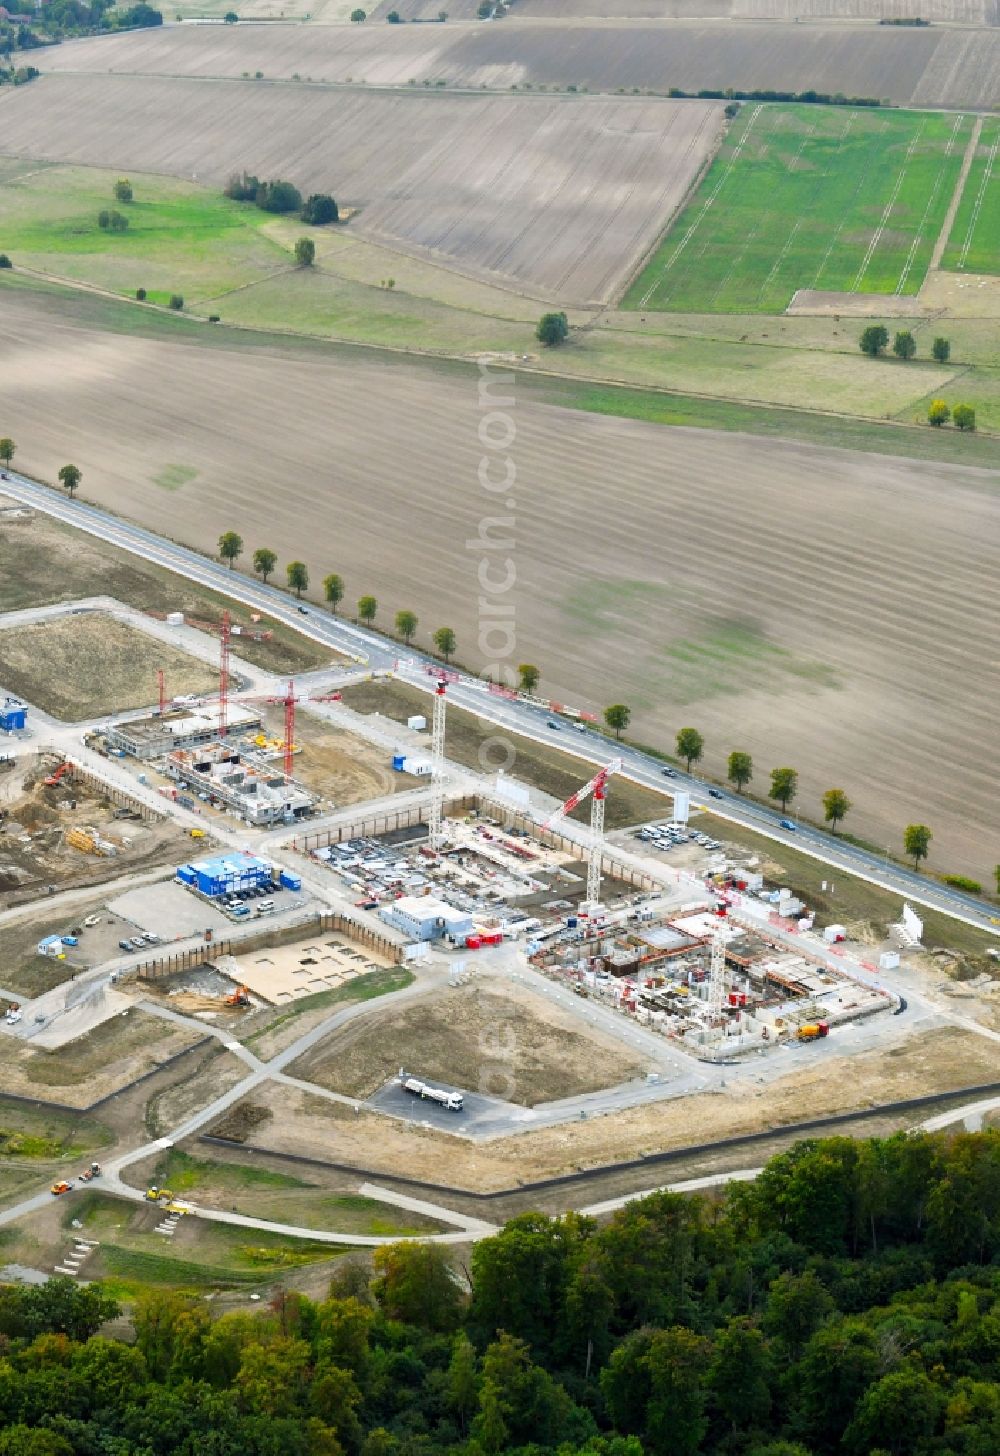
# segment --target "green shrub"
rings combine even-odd
[[[973,894],[981,894],[983,888],[980,882],[966,876],[949,874],[941,876],[942,882],[954,888]]]

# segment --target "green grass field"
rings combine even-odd
[[[91,168],[22,166],[20,172],[7,162],[0,191],[0,245],[20,266],[130,296],[142,286],[151,302],[165,303],[177,292],[189,303],[258,281],[293,266],[289,245],[284,243],[285,224],[254,208],[229,201],[218,191],[172,179],[144,175],[131,177],[135,196],[132,204],[116,204],[113,193],[117,173]],[[117,209],[128,219],[128,231],[118,235],[98,226],[101,209]]]
[[[984,122],[974,160],[969,173],[942,262],[943,267],[951,270],[995,274],[1000,272],[1000,118],[987,118]]]
[[[810,106],[745,104],[692,202],[683,211],[625,297],[625,307],[699,312],[781,312],[799,289],[915,294],[921,285],[952,196],[971,129],[971,118],[959,115]]]

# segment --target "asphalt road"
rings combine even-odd
[[[429,692],[431,682],[425,670],[434,662],[412,651],[400,662],[396,647],[378,635],[333,617],[310,605],[301,610],[279,588],[252,581],[191,550],[79,500],[71,500],[16,473],[8,473],[1,492],[106,541],[261,610],[375,670],[395,667],[400,678]],[[621,744],[613,751],[623,759],[623,772],[636,781],[669,792],[672,787],[689,789],[694,803],[835,867],[858,875],[917,904],[933,908],[1000,936],[993,908],[971,896],[932,881],[877,854],[840,841],[804,825],[791,832],[780,827],[781,814],[720,789],[718,798],[709,798],[709,787],[703,780],[679,771],[668,781],[657,758]],[[593,731],[577,732],[567,724],[551,728],[546,710],[490,694],[480,680],[464,678],[449,687],[449,699],[510,730],[573,753],[591,766],[606,762],[613,753],[606,739]]]

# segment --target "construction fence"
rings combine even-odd
[[[172,953],[164,952],[119,974],[119,979],[157,980],[187,971],[226,956],[239,956],[253,951],[297,942],[315,933],[338,933],[357,944],[385,957],[393,964],[402,964],[403,950],[401,945],[365,922],[340,913],[326,912],[307,917],[294,925],[283,927],[279,930],[256,930],[243,936],[227,936],[206,941],[203,945]]]

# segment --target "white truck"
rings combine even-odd
[[[463,1094],[455,1092],[450,1092],[432,1086],[414,1077],[408,1077],[402,1074],[397,1079],[403,1090],[424,1100],[430,1100],[450,1111],[459,1112],[463,1110]]]

